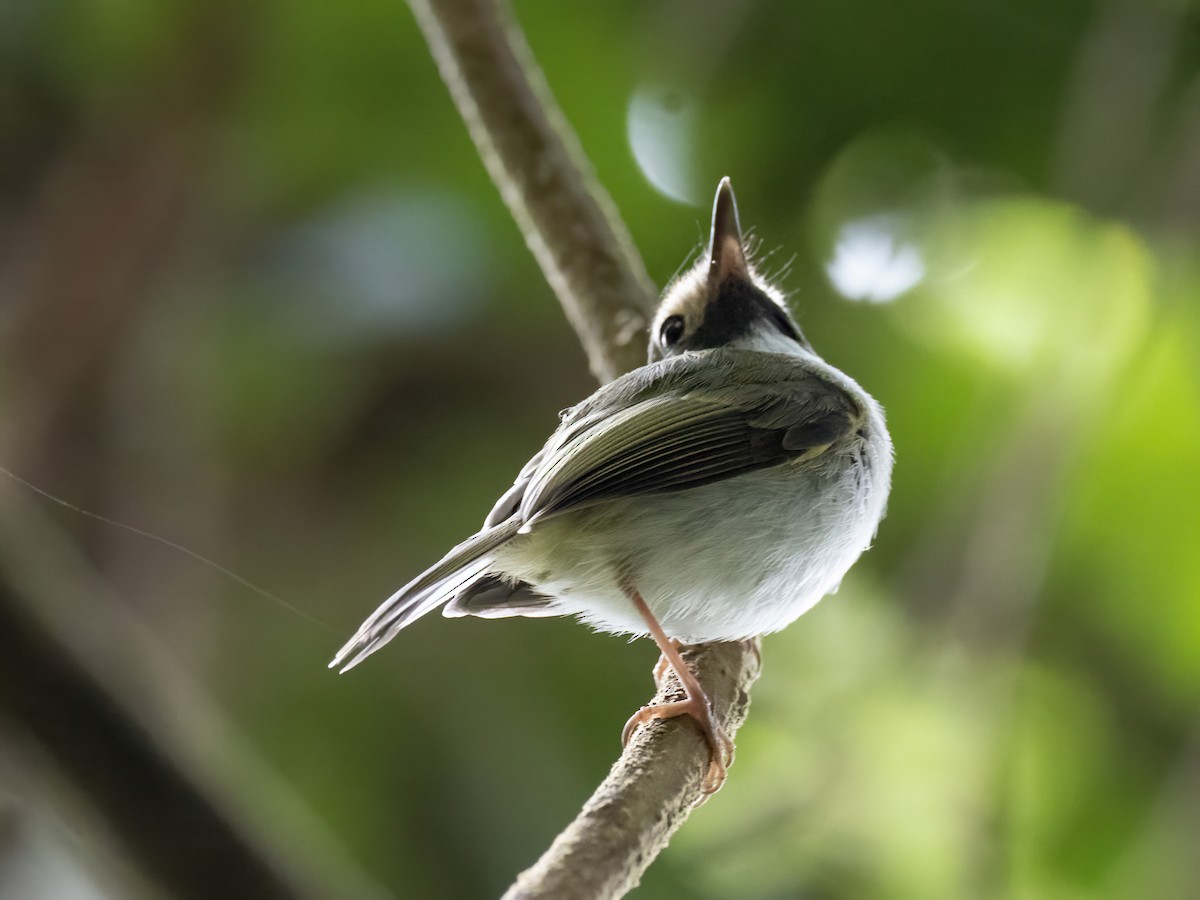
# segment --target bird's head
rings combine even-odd
[[[674,280],[665,291],[650,330],[649,357],[651,362],[678,355],[686,351],[729,346],[773,352],[797,353],[812,350],[785,305],[783,294],[764,280],[748,261],[739,223],[735,197],[728,177],[721,179],[714,202],[709,248],[691,269]]]

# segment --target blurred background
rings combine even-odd
[[[885,405],[898,452],[894,492],[876,543],[834,597],[764,644],[764,670],[727,787],[694,815],[645,877],[638,898],[1185,898],[1200,890],[1200,473],[1200,11],[1183,0],[914,0],[544,3],[515,3],[535,55],[660,286],[702,243],[715,182],[731,175],[763,269],[778,278],[813,345]],[[24,603],[315,896],[458,898],[494,897],[550,843],[615,760],[624,719],[650,696],[654,650],[559,620],[423,620],[353,674],[335,678],[324,664],[375,604],[473,530],[567,407],[594,389],[581,350],[478,159],[407,9],[396,1],[5,0],[0,18],[0,465],[70,503],[186,546],[280,597],[279,603],[179,551],[60,506],[0,474],[0,561]],[[148,897],[151,886],[19,720],[0,727],[0,897]]]

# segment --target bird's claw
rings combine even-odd
[[[637,728],[654,720],[673,718],[683,715],[689,715],[699,728],[709,747],[710,753],[710,764],[703,781],[701,802],[720,789],[725,780],[728,768],[734,761],[734,744],[717,721],[707,697],[689,697],[681,700],[646,706],[637,711],[626,723],[622,732],[622,743],[627,744]]]

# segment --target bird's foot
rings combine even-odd
[[[631,580],[623,576],[621,587],[643,618],[662,655],[662,659],[654,670],[655,680],[661,690],[668,671],[673,671],[684,693],[684,699],[643,707],[628,720],[622,732],[623,743],[627,743],[637,728],[654,720],[689,715],[698,725],[710,751],[708,768],[701,784],[702,793],[698,803],[702,803],[722,786],[734,757],[734,744],[716,719],[707,693],[681,655],[682,642],[667,636]]]
[[[716,719],[707,695],[702,692],[697,695],[689,694],[682,700],[646,706],[637,711],[627,722],[622,733],[622,744],[627,743],[638,727],[659,719],[674,718],[683,715],[692,716],[709,746],[710,754],[710,763],[702,784],[702,791],[705,799],[720,789],[726,778],[727,770],[734,760],[734,745]]]

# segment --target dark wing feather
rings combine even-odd
[[[732,359],[706,359],[702,370],[664,371],[658,383],[643,386],[617,403],[596,405],[602,391],[586,402],[593,408],[571,413],[543,451],[537,465],[506,495],[508,507],[523,523],[591,503],[626,496],[682,490],[774,465],[820,451],[853,428],[861,412],[849,394],[802,362],[782,355],[725,350],[709,351]]]
[[[526,582],[512,582],[502,576],[487,574],[462,589],[443,609],[443,615],[450,617],[471,615],[489,618],[512,616],[533,616],[553,614],[554,600],[533,590]]]

